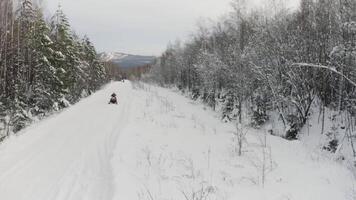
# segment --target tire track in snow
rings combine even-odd
[[[69,109],[54,117],[37,124],[25,131],[19,136],[6,141],[0,149],[0,193],[1,199],[12,200],[64,200],[87,200],[112,199],[114,187],[112,173],[111,160],[115,146],[121,131],[125,126],[128,118],[125,116],[131,108],[130,83],[113,83]],[[107,105],[108,99],[112,92],[119,93],[119,106]]]

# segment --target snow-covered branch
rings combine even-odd
[[[338,71],[337,71],[335,67],[321,65],[306,63],[294,63],[290,66],[295,67],[307,67],[314,68],[325,69],[334,73],[341,76],[355,87],[356,87],[356,83],[349,78],[345,75],[342,73]]]

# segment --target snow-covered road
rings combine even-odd
[[[327,158],[318,149],[310,150],[300,141],[287,141],[278,137],[267,135],[266,144],[260,143],[265,131],[249,129],[241,157],[237,156],[233,125],[221,122],[218,114],[201,104],[190,100],[173,91],[139,83],[110,83],[103,89],[61,113],[36,124],[0,144],[0,200],[181,200],[322,200],[356,200],[356,184],[352,173],[341,164]],[[111,92],[118,93],[119,105],[107,105]]]
[[[110,163],[114,147],[121,131],[126,125],[129,111],[131,107],[130,94],[131,88],[130,84],[114,83],[90,97],[82,101],[76,105],[55,116],[45,120],[23,131],[23,134],[18,137],[10,139],[0,146],[0,200],[100,200],[111,199],[113,194],[113,177]],[[112,92],[119,94],[119,105],[107,105],[109,97]]]

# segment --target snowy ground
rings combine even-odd
[[[302,200],[349,200],[356,199],[356,182],[351,172],[339,163],[332,161],[316,151],[309,150],[299,141],[289,142],[280,138],[267,135],[264,145],[264,130],[248,130],[243,156],[239,158],[235,150],[234,126],[222,123],[214,112],[195,102],[191,101],[176,93],[165,89],[134,83],[113,83],[97,93],[58,115],[36,124],[25,130],[18,136],[10,138],[0,145],[0,200],[7,200],[181,200]],[[107,101],[112,91],[119,95],[119,105],[108,105]]]

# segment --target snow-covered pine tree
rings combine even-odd
[[[103,65],[100,60],[99,61],[98,55],[93,45],[87,36],[84,36],[84,37],[81,42],[81,59],[85,64],[88,68],[88,79],[86,80],[88,88],[87,89],[90,95],[91,91],[92,92],[97,90],[106,80],[106,73]]]
[[[31,78],[30,91],[30,106],[32,111],[34,115],[45,114],[50,111],[53,110],[55,105],[59,103],[65,93],[62,90],[62,83],[58,76],[58,71],[54,65],[56,64],[56,56],[55,52],[52,48],[54,44],[49,37],[50,33],[50,29],[44,20],[41,10],[37,9],[35,13],[36,15],[33,28],[31,31],[31,39],[29,44],[33,51],[33,55],[32,57],[34,65],[33,66],[33,75]]]
[[[66,93],[65,98],[71,103],[75,103],[80,97],[76,87],[81,78],[82,74],[81,64],[79,58],[79,46],[75,40],[74,36],[72,32],[67,18],[60,6],[51,20],[51,38],[54,43],[53,49],[56,53],[56,60],[55,65],[57,69],[58,76],[63,83],[63,89]],[[66,100],[64,98],[63,102],[64,104]]]
[[[9,99],[10,120],[9,122],[13,128],[12,132],[16,132],[20,130],[24,127],[31,121],[31,117],[29,113],[29,84],[31,78],[32,72],[32,50],[29,46],[30,37],[31,37],[30,33],[33,26],[34,16],[34,12],[32,2],[28,0],[20,1],[19,7],[16,12],[15,27],[15,35],[14,39],[16,43],[16,47],[15,51],[13,55],[14,62],[12,66],[12,72],[10,76],[11,83],[8,87],[12,88],[13,92]]]
[[[87,38],[84,42],[70,30],[70,26],[66,17],[60,8],[54,16],[49,27],[45,21],[41,10],[35,6],[31,0],[21,0],[14,9],[12,0],[2,0],[0,3],[0,137],[16,132],[26,126],[31,121],[33,117],[40,117],[52,111],[66,107],[69,103],[67,99],[72,103],[76,102],[81,98],[83,93],[87,94],[96,90],[107,80],[103,67],[97,58],[95,50]]]

